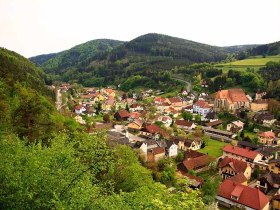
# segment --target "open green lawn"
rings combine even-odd
[[[239,60],[223,64],[217,64],[217,66],[225,66],[242,67],[247,66],[245,67],[256,66],[264,66],[267,62],[271,61],[278,62],[280,61],[280,55],[275,55],[277,56],[267,56],[264,58],[261,56],[250,57],[246,59],[242,60]]]
[[[205,153],[205,154],[207,153],[211,156],[216,157],[216,158],[222,155],[223,151],[222,152],[223,147],[228,143],[221,142],[217,140],[209,139],[207,143],[206,144],[205,148],[199,150],[199,152]]]

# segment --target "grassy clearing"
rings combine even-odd
[[[222,150],[225,145],[227,145],[227,143],[222,142],[215,140],[211,139],[210,138],[206,144],[205,148],[199,150],[199,152],[206,153],[204,154],[208,153],[211,157],[212,156],[216,158],[222,155],[223,151]]]
[[[264,58],[262,57],[252,57],[242,60],[240,60],[223,64],[225,66],[264,66],[267,62],[271,61],[278,62],[280,61],[280,55],[276,55],[278,56],[268,56]]]

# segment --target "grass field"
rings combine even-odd
[[[278,62],[280,61],[280,55],[275,55],[277,56],[267,56],[264,58],[261,56],[250,57],[246,59],[242,60],[239,60],[227,63],[221,64],[217,64],[217,66],[226,66],[243,67],[248,67],[253,66],[251,67],[258,66],[264,66],[267,62],[271,61]]]
[[[223,151],[222,152],[223,147],[228,143],[221,142],[216,140],[210,139],[206,144],[205,148],[199,150],[199,152],[206,153],[204,154],[208,153],[211,156],[216,157],[216,158],[222,155]]]

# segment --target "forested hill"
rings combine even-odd
[[[54,93],[46,87],[44,80],[45,74],[42,70],[36,67],[31,61],[16,53],[2,48],[0,48],[0,127],[0,137],[2,133],[6,135],[11,134],[15,134],[21,138],[25,138],[28,142],[33,142],[42,141],[47,143],[54,133],[60,130],[65,129],[68,122],[73,123],[58,114],[54,105]]]
[[[280,41],[272,43],[256,46],[252,48],[250,48],[244,51],[238,53],[237,57],[238,59],[242,59],[246,58],[250,56],[256,56],[260,55],[264,56],[269,55],[276,55],[280,54]]]
[[[107,39],[99,39],[97,40],[93,40],[76,46],[68,50],[63,51],[58,53],[43,55],[36,56],[30,58],[31,61],[40,66],[44,68],[45,71],[49,73],[53,72],[57,72],[61,70],[64,70],[70,67],[85,68],[91,61],[96,59],[96,57],[111,50],[115,47],[123,43],[122,41],[113,40]]]

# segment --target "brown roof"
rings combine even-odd
[[[228,165],[236,172],[239,173],[244,173],[248,165],[247,164],[247,163],[241,160],[233,159],[235,158],[230,158],[226,156],[226,157],[223,158],[219,165],[220,168],[222,168]]]
[[[241,183],[239,184],[246,182],[247,180],[247,179],[243,173],[240,173],[228,179],[230,180],[237,183]]]
[[[226,145],[223,149],[224,152],[226,152],[234,154],[238,156],[240,156],[248,158],[252,160],[255,159],[255,158],[259,153],[255,151],[252,151],[248,149],[240,148],[236,146]]]
[[[263,209],[269,202],[269,198],[264,195],[259,189],[246,186],[236,183],[231,180],[227,179],[227,180],[223,181],[219,188],[218,193],[218,195],[222,197],[232,201],[236,203],[239,203],[248,207],[259,210]],[[237,196],[239,200],[232,199],[232,196]]]
[[[194,124],[193,123],[192,121],[180,120],[176,120],[175,124],[177,125],[190,127]]]
[[[190,158],[194,158],[199,157],[204,155],[206,155],[197,151],[191,150],[187,150],[189,151],[185,151],[184,156],[184,160],[186,160]]]
[[[168,100],[172,103],[177,103],[182,102],[181,99],[177,98],[173,97],[175,98],[168,98]]]
[[[193,105],[203,108],[210,108],[212,107],[208,104],[209,103],[203,100],[199,100]]]
[[[213,158],[207,155],[202,155],[204,156],[200,156],[195,158],[191,158],[183,161],[183,165],[185,166],[187,170],[192,170],[197,168],[200,167],[208,166],[213,160]]]
[[[219,125],[223,123],[223,121],[221,120],[215,120],[217,121],[213,121],[205,124],[207,127],[211,127]]]
[[[155,155],[165,153],[165,148],[161,147],[157,147],[152,149],[152,153]]]
[[[149,133],[153,134],[160,133],[163,137],[167,137],[168,135],[168,133],[162,129],[157,125],[156,124],[152,124],[145,127],[145,128]]]
[[[124,118],[129,117],[130,113],[126,110],[119,110],[118,113],[121,118]]]

